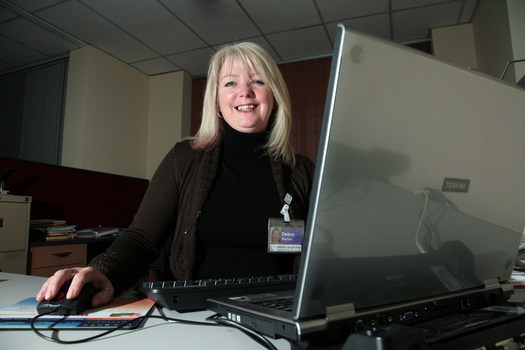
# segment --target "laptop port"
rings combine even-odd
[[[470,306],[470,301],[469,299],[465,299],[461,301],[461,308],[464,309],[469,309],[471,305]]]
[[[400,321],[409,321],[414,320],[417,316],[418,318],[418,314],[417,312],[409,311],[401,315],[400,316]]]
[[[392,321],[392,317],[386,314],[379,314],[371,321],[371,325],[375,327],[385,325],[391,322]]]

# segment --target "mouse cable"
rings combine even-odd
[[[265,337],[256,331],[246,326],[236,323],[225,318],[221,318],[218,313],[207,318],[206,319],[207,321],[211,321],[215,322],[219,325],[233,327],[241,331],[267,349],[272,350],[277,350],[277,348]]]
[[[53,338],[42,333],[35,327],[35,321],[41,317],[49,315],[55,311],[53,310],[46,313],[40,314],[32,318],[30,325],[33,332],[40,337],[48,341],[57,343],[62,344],[74,344],[83,343],[97,339],[107,335],[128,325],[138,320],[143,320],[153,318],[169,321],[192,325],[215,326],[220,326],[216,323],[195,321],[173,318],[165,316],[149,315],[141,316],[128,321],[104,332],[91,337],[86,338],[82,339],[69,341],[57,339]],[[68,317],[64,315],[64,317],[56,321],[58,323],[66,319]],[[45,328],[44,330],[60,331],[58,329],[50,328]]]

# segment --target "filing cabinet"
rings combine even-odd
[[[6,195],[0,194],[0,270],[3,272],[26,274],[29,242],[29,231],[31,204],[31,197],[25,196]]]

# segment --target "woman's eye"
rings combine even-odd
[[[254,80],[252,83],[252,84],[257,85],[264,85],[264,82],[261,80]]]
[[[233,82],[227,82],[225,85],[225,87],[233,86],[235,83]]]

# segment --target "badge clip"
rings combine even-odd
[[[284,222],[286,223],[290,223],[289,206],[291,204],[293,197],[288,193],[287,193],[284,199],[285,203],[281,211],[280,212],[284,217]]]
[[[289,205],[287,204],[285,204],[280,212],[284,217],[284,221],[285,223],[289,223],[290,221],[290,217],[288,209],[289,209]]]

